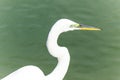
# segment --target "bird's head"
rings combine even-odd
[[[90,26],[82,24],[77,23],[68,19],[61,19],[56,22],[56,26],[61,26],[57,29],[62,30],[61,32],[64,32],[76,30],[101,30],[101,29],[93,27],[94,26]]]
[[[99,30],[101,29],[97,28],[94,27],[81,24],[79,24],[75,22],[68,19],[61,19],[57,21],[53,26],[50,32],[49,33],[48,39],[47,43],[48,49],[51,55],[55,57],[61,57],[67,53],[68,53],[68,52],[67,48],[63,47],[59,47],[57,44],[57,40],[60,34],[64,32],[76,30]],[[58,52],[57,53],[55,52],[54,51],[54,50]]]

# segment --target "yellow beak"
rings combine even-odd
[[[95,30],[100,31],[101,29],[95,27],[82,24],[80,26],[80,30]]]
[[[83,27],[79,29],[82,30],[96,30],[100,31],[101,29],[93,27]]]

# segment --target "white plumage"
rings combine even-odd
[[[9,75],[2,79],[0,80],[63,80],[64,77],[68,69],[69,64],[70,60],[70,56],[67,48],[66,47],[62,47],[57,44],[57,40],[60,34],[64,32],[75,30],[100,30],[100,29],[92,27],[88,27],[77,23],[73,21],[66,19],[61,19],[57,21],[53,26],[48,35],[47,44],[46,43],[49,52],[52,56],[57,58],[58,59],[58,63],[54,70],[49,74],[48,75],[44,75],[44,73],[40,70],[41,69],[35,66],[31,65],[30,65],[23,67],[10,74]]]

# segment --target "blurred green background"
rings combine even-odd
[[[57,60],[51,56],[49,54],[46,47],[46,43],[47,35],[50,29],[55,22],[57,20],[61,18],[67,18],[76,21],[76,22],[85,24],[99,27],[103,29],[102,31],[77,31],[65,33],[61,35],[58,41],[59,45],[65,46],[69,49],[71,57],[71,61],[68,73],[67,74],[64,79],[65,80],[120,80],[120,36],[119,38],[120,32],[120,0],[0,0],[0,78],[2,78],[19,68],[28,65],[35,65],[41,68],[45,74],[49,73],[53,70],[57,63]]]

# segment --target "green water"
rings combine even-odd
[[[61,18],[67,18],[83,24],[91,25],[99,27],[103,29],[102,31],[77,31],[65,33],[61,35],[58,42],[61,45],[68,47],[71,57],[71,61],[68,73],[67,74],[64,79],[65,80],[120,80],[120,36],[119,38],[120,30],[120,8],[119,10],[120,4],[119,6],[120,2],[119,0],[0,0],[0,78],[2,78],[9,74],[17,69],[26,65],[35,65],[41,68],[45,74],[47,74],[51,72],[54,68],[57,63],[57,60],[51,56],[50,56],[48,52],[45,44],[47,37],[47,35],[51,27],[54,23],[57,20]]]

